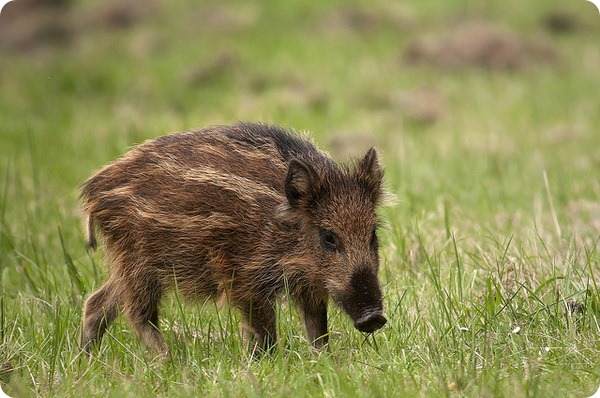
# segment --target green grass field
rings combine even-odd
[[[0,62],[0,384],[9,396],[104,397],[292,396],[499,397],[589,397],[600,383],[600,14],[588,1],[492,1],[346,2],[339,0],[300,2],[159,2],[145,8],[81,0],[59,11],[64,24],[27,33],[13,29],[15,46],[3,34]],[[382,209],[382,278],[387,326],[370,337],[359,333],[341,310],[330,305],[330,351],[317,353],[309,346],[298,313],[283,299],[278,309],[280,343],[272,358],[254,361],[242,342],[238,313],[223,307],[182,303],[174,296],[163,303],[161,326],[173,357],[168,363],[152,360],[123,319],[112,326],[95,358],[81,357],[77,344],[83,300],[106,279],[102,252],[87,254],[77,205],[78,185],[95,170],[144,140],[171,132],[242,120],[267,122],[309,131],[320,146],[342,159],[377,145],[386,169],[386,185],[398,198],[396,205]],[[410,63],[406,50],[425,34],[448,36],[456,26],[473,19],[490,21],[509,36],[527,42],[508,69],[483,59],[447,68],[434,62]]]

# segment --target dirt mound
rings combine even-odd
[[[327,34],[354,33],[360,34],[382,29],[405,29],[414,25],[414,18],[409,11],[398,7],[386,9],[362,9],[343,7],[344,8],[335,9],[319,17],[316,23],[316,27],[322,32]]]
[[[334,158],[341,161],[346,161],[349,159],[362,157],[368,148],[375,147],[377,143],[372,134],[359,133],[343,131],[339,131],[333,133],[330,137],[327,146]]]
[[[429,64],[444,68],[461,68],[475,66],[481,66],[496,69],[517,69],[534,62],[555,62],[558,57],[555,51],[546,43],[521,37],[520,35],[482,20],[475,20],[461,23],[446,31],[439,33],[421,36],[409,44],[403,55],[404,60],[410,64]]]
[[[109,30],[116,29],[127,28],[154,14],[157,8],[157,4],[153,1],[132,1],[110,0],[105,0],[100,2],[93,14],[92,21],[92,25]]]
[[[579,30],[582,25],[582,21],[574,14],[561,10],[555,10],[546,14],[542,21],[544,28],[550,32],[556,34],[571,33]]]
[[[379,92],[371,94],[367,93],[362,98],[362,104],[374,111],[382,111],[390,112],[408,122],[424,126],[433,124],[441,120],[446,112],[447,106],[446,100],[443,94],[437,89],[431,86],[426,85],[409,89]]]
[[[10,2],[5,5],[0,13],[0,49],[5,49],[13,51],[24,51],[32,49],[44,44],[67,44],[71,39],[73,30],[68,17],[68,12],[70,8],[70,0],[20,0]]]
[[[201,65],[191,68],[183,74],[183,81],[186,85],[195,86],[201,86],[217,80],[222,77],[234,73],[235,69],[240,63],[238,56],[234,52],[228,51],[224,51],[217,54],[205,63]]]
[[[71,0],[18,0],[7,3],[0,14],[0,51],[17,52],[28,52],[50,45],[68,45],[75,41],[83,34],[91,30],[112,30],[125,28],[137,23],[153,14],[157,8],[155,1],[151,0],[140,2],[124,2],[117,0],[109,0],[100,2],[91,9],[86,9],[75,6]]]
[[[431,124],[437,122],[443,115],[446,107],[445,100],[441,93],[435,88],[425,86],[406,91],[398,91],[390,95],[390,104],[410,121],[421,124]]]
[[[187,23],[203,31],[221,33],[241,32],[246,29],[255,25],[259,17],[260,9],[249,2],[241,6],[235,7],[227,6],[225,1],[223,5],[205,6],[190,10]]]

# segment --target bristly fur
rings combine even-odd
[[[81,344],[88,352],[119,312],[125,313],[144,343],[156,352],[166,353],[167,349],[158,327],[158,306],[164,294],[175,282],[182,296],[192,299],[220,298],[224,296],[243,313],[249,329],[262,349],[270,351],[276,339],[274,302],[286,285],[303,314],[310,340],[319,347],[327,342],[327,300],[330,295],[349,315],[362,331],[380,327],[383,323],[381,293],[377,279],[378,260],[376,231],[377,219],[375,211],[383,196],[382,182],[383,174],[376,152],[372,149],[352,167],[338,165],[306,138],[276,126],[242,123],[231,126],[214,126],[201,130],[171,134],[143,143],[93,175],[80,187],[83,210],[87,223],[87,246],[97,247],[96,232],[100,232],[110,270],[109,282],[89,297],[85,306]]]

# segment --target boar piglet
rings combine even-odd
[[[85,304],[80,344],[87,353],[119,313],[124,314],[145,346],[157,354],[167,355],[168,350],[159,328],[159,303],[169,288],[175,286],[182,297],[195,300],[222,299],[241,311],[253,345],[261,351],[270,351],[276,341],[276,298],[286,291],[302,313],[309,339],[316,348],[328,343],[327,306],[329,296],[349,315],[358,331],[372,332],[384,326],[382,295],[377,274],[379,265],[376,209],[381,199],[383,174],[375,149],[370,149],[363,158],[348,166],[340,166],[305,137],[275,126],[256,124],[238,124],[172,134],[141,144],[93,175],[82,185],[81,195],[88,232],[88,247],[97,247],[96,233],[101,233],[105,259],[109,265],[109,280],[88,298]]]

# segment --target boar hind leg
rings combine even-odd
[[[328,342],[329,334],[328,336],[327,317],[327,300],[319,300],[316,302],[312,300],[305,300],[299,299],[298,303],[303,314],[306,329],[309,341],[313,344],[314,347],[320,349],[324,347]]]
[[[80,346],[87,354],[91,353],[92,347],[99,343],[105,331],[114,320],[118,314],[120,305],[115,281],[111,279],[87,299],[84,307],[83,324],[79,342]]]
[[[250,303],[241,307],[245,321],[245,327],[250,333],[249,339],[251,348],[254,356],[259,357],[265,353],[272,353],[274,349],[275,343],[277,338],[276,333],[276,325],[275,302],[268,299],[256,300]]]
[[[158,308],[163,291],[163,287],[158,278],[149,274],[147,274],[142,277],[126,280],[124,288],[127,293],[123,298],[123,305],[125,314],[133,326],[138,336],[146,348],[156,355],[167,358],[168,354],[168,348],[163,337],[159,329],[159,319]]]

